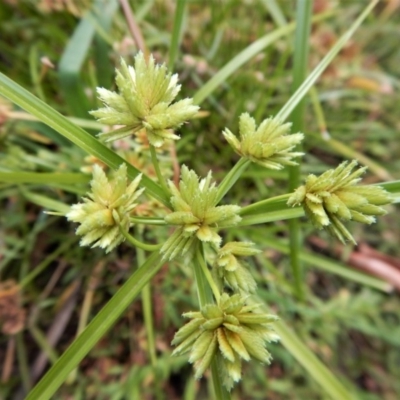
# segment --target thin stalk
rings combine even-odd
[[[297,0],[296,24],[293,69],[293,82],[292,89],[295,93],[305,79],[307,72],[309,48],[309,40],[311,25],[312,8],[313,0]],[[299,255],[303,240],[300,225],[299,219],[290,219],[289,224],[290,252],[290,261],[293,278],[294,291],[298,299],[304,300],[305,294],[303,283],[304,274]],[[305,102],[303,97],[291,114],[292,128],[294,132],[304,132]],[[300,165],[289,167],[289,191],[292,192],[300,185]],[[297,149],[301,151],[301,146]]]
[[[199,300],[200,307],[202,307],[213,302],[212,294],[209,287],[207,283],[207,279],[204,274],[202,263],[205,264],[205,260],[201,243],[199,243],[197,247],[195,256],[193,261],[194,270],[196,281]],[[214,398],[217,400],[230,400],[230,393],[223,387],[221,378],[219,373],[220,369],[216,358],[215,357],[211,364],[211,372],[214,390]]]
[[[376,162],[364,154],[357,151],[340,141],[333,139],[328,131],[325,116],[318,97],[317,89],[314,87],[310,89],[310,97],[316,119],[320,132],[320,134],[308,132],[308,136],[311,136],[324,144],[327,144],[332,151],[348,158],[355,159],[369,168],[369,170],[382,180],[391,180],[393,178],[387,170]]]
[[[177,57],[179,46],[181,39],[182,33],[182,29],[184,17],[184,13],[186,4],[186,0],[177,0],[176,3],[174,22],[171,41],[169,52],[169,56],[168,67],[170,71],[172,71]]]
[[[272,208],[270,206],[277,203],[282,204],[286,204],[291,194],[285,194],[277,196],[271,198],[254,203],[242,208],[240,212],[240,215],[246,215],[258,213],[267,211]]]
[[[276,115],[276,117],[282,120],[286,120],[291,113],[317,80],[330,63],[345,45],[357,29],[380,0],[372,0],[370,3],[351,26],[341,37],[315,68],[312,72],[291,97]]]
[[[87,326],[90,314],[92,308],[93,300],[96,290],[101,279],[102,272],[104,268],[105,262],[101,260],[101,261],[96,264],[88,279],[87,287],[80,312],[78,326],[76,336],[77,337],[81,334],[86,327]],[[67,384],[72,384],[75,380],[77,376],[78,372],[78,367],[72,371],[67,380]]]
[[[245,158],[241,158],[234,166],[221,182],[218,188],[217,203],[219,203],[224,196],[236,182],[240,177],[245,170],[250,164],[249,160]]]
[[[219,302],[220,296],[220,291],[219,291],[217,286],[214,281],[208,268],[204,257],[198,257],[198,261],[200,265],[204,275],[214,295],[216,301]]]
[[[130,221],[135,224],[155,225],[162,226],[166,225],[166,223],[164,219],[163,218],[151,217],[150,218],[146,217],[130,217]]]
[[[121,227],[120,228],[121,232],[128,242],[136,248],[151,252],[159,250],[162,246],[162,244],[152,245],[144,243],[138,240],[127,232]]]
[[[65,251],[67,251],[73,243],[78,240],[74,237],[60,245],[54,252],[50,254],[39,264],[29,273],[22,279],[19,285],[21,289],[31,282],[38,275],[43,271],[55,260]]]
[[[17,354],[19,370],[21,377],[22,382],[25,392],[29,391],[32,385],[31,377],[30,375],[28,363],[28,359],[25,344],[22,336],[22,332],[16,333],[16,340]]]
[[[152,162],[155,169],[158,180],[166,195],[169,197],[170,193],[168,186],[164,177],[161,171],[158,160],[155,148],[153,145],[150,145],[150,150]]]
[[[147,337],[148,351],[152,366],[155,368],[157,363],[154,328],[152,308],[151,289],[149,282],[143,288],[141,293],[142,301],[142,306],[145,326]],[[141,249],[137,249],[136,253],[137,255],[137,259],[138,267],[144,263],[145,259],[145,252]],[[137,232],[137,235],[141,238],[140,232]]]
[[[29,331],[42,351],[44,352],[46,356],[51,362],[53,364],[56,362],[59,356],[48,341],[46,337],[41,330],[34,325],[33,325],[29,327]]]

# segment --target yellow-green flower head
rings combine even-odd
[[[169,224],[180,226],[166,242],[161,250],[165,258],[173,259],[178,254],[183,255],[187,252],[196,239],[205,242],[211,242],[217,246],[221,243],[221,238],[217,232],[218,229],[236,225],[241,219],[238,214],[240,207],[236,205],[230,205],[216,206],[217,202],[217,187],[211,182],[212,176],[210,171],[206,178],[200,180],[196,173],[183,165],[181,173],[181,178],[178,189],[173,182],[169,181],[169,186],[172,194],[171,203],[174,210],[175,211],[165,217],[165,221]]]
[[[214,304],[209,304],[203,307],[200,312],[189,312],[182,315],[192,320],[182,327],[175,335],[172,344],[177,346],[172,355],[181,355],[190,351],[189,362],[194,364],[196,380],[200,378],[208,367],[215,356],[220,356],[224,384],[229,391],[234,383],[241,379],[241,368],[242,360],[248,361],[252,358],[263,363],[270,363],[271,355],[265,347],[266,342],[274,342],[280,339],[270,325],[277,320],[277,316],[254,312],[260,305],[246,305],[246,299],[238,294],[231,296],[225,293],[221,297],[218,305]]]
[[[287,202],[288,206],[302,205],[306,213],[316,227],[320,229],[327,228],[331,233],[339,238],[343,243],[348,240],[356,244],[354,239],[341,221],[346,221],[351,220],[368,224],[375,222],[375,215],[386,215],[386,210],[379,206],[388,204],[392,202],[390,194],[380,187],[371,185],[357,186],[357,183],[361,180],[360,176],[367,170],[366,166],[352,171],[357,165],[357,161],[353,161],[349,164],[346,160],[335,169],[329,170],[318,177],[314,175],[309,175],[304,185],[295,190]]]
[[[108,125],[123,125],[123,127],[113,131],[100,134],[107,142],[123,138],[141,130],[145,129],[150,143],[156,147],[160,147],[166,139],[180,139],[173,131],[197,113],[199,107],[192,104],[192,99],[186,98],[171,105],[180,90],[181,86],[177,84],[177,74],[171,76],[164,64],[156,65],[152,55],[146,63],[143,53],[139,52],[135,58],[135,67],[127,66],[125,61],[121,59],[121,69],[116,71],[117,75],[116,82],[120,93],[118,93],[101,88],[97,88],[97,94],[106,107],[90,112],[102,123]]]
[[[292,123],[284,123],[276,118],[271,118],[264,120],[257,129],[255,121],[248,113],[244,113],[240,116],[239,123],[239,128],[240,140],[227,128],[222,132],[228,142],[239,155],[267,168],[278,170],[287,165],[298,165],[292,159],[303,155],[304,153],[291,151],[295,146],[301,142],[304,136],[302,133],[288,134]]]
[[[261,251],[254,248],[254,243],[248,242],[229,242],[219,249],[214,265],[217,269],[217,272],[220,278],[224,280],[226,284],[234,290],[238,291],[239,289],[245,292],[251,293],[256,290],[256,283],[252,275],[247,269],[245,264],[239,260],[236,256],[243,257],[257,254]]]
[[[127,169],[126,164],[122,164],[109,181],[104,172],[98,164],[93,165],[93,178],[91,182],[91,192],[87,194],[88,198],[83,198],[84,202],[73,205],[70,210],[66,215],[67,219],[81,224],[76,230],[76,234],[82,237],[80,244],[83,246],[92,245],[91,247],[100,247],[109,252],[123,241],[124,237],[120,229],[128,231],[131,224],[129,218],[132,211],[136,206],[135,200],[141,195],[144,189],[137,190],[142,175],[138,175],[128,186],[127,179]]]

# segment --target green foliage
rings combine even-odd
[[[116,0],[41,2],[7,0],[0,5],[0,67],[0,94],[0,126],[0,324],[20,322],[16,335],[0,335],[0,346],[5,350],[0,397],[44,400],[48,398],[123,399],[127,398],[238,399],[338,399],[393,400],[400,392],[397,376],[400,357],[398,297],[391,292],[396,284],[399,226],[394,204],[381,208],[391,200],[399,203],[398,76],[397,32],[400,21],[390,4],[361,4],[297,2],[296,15],[290,2],[267,1],[210,3],[146,1],[131,3],[131,10],[119,6]],[[317,227],[330,230],[342,240],[356,237],[360,247],[345,247]],[[375,271],[393,271],[383,279],[353,269],[356,262]],[[59,80],[64,56],[75,83]],[[368,167],[363,186],[350,184],[364,173],[346,158]],[[281,342],[270,347],[260,332],[265,329]],[[290,169],[299,175],[288,184],[288,169],[301,160],[301,165]],[[294,275],[296,258],[304,264],[304,274]],[[47,374],[37,366],[45,356],[50,360]],[[77,225],[57,216],[75,212]],[[182,354],[171,357],[174,332],[176,343]],[[374,225],[346,224],[357,220],[368,223],[381,214]],[[14,279],[14,293],[1,285]],[[280,321],[265,322],[270,313],[279,315]],[[94,110],[95,122],[86,112],[88,103]],[[117,82],[113,88],[111,78],[117,65]],[[182,327],[182,312],[192,321]],[[98,131],[105,144],[92,135]],[[141,291],[141,301],[131,304]],[[88,185],[93,171],[92,190]]]

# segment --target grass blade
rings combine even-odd
[[[31,391],[25,400],[46,400],[50,399],[59,387],[66,379],[70,373],[97,343],[101,338],[112,326],[150,280],[154,276],[164,263],[158,253],[153,253],[147,260],[126,282],[111,299],[93,319],[81,334],[74,341],[42,379]]]
[[[0,72],[0,94],[4,96],[28,112],[34,115],[41,121],[49,126],[78,146],[89,154],[91,154],[98,158],[111,168],[116,169],[126,161],[108,148],[87,132],[75,125],[70,121],[55,110],[40,100],[16,83]],[[160,186],[145,175],[142,176],[141,185],[146,188],[146,192],[157,199],[165,205],[169,207],[169,199]],[[128,175],[130,179],[133,179],[141,172],[129,164],[127,164]]]

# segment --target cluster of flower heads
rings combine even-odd
[[[164,64],[158,66],[152,56],[146,61],[143,53],[139,52],[135,58],[135,67],[127,66],[124,60],[121,60],[121,69],[116,71],[117,75],[116,82],[120,93],[118,93],[101,88],[97,88],[98,95],[105,107],[91,112],[100,122],[106,125],[122,125],[122,127],[112,131],[100,134],[101,138],[108,142],[126,137],[143,129],[145,130],[150,144],[156,147],[160,147],[166,139],[180,139],[173,131],[197,113],[199,107],[192,104],[192,99],[187,98],[171,104],[180,90],[181,86],[177,84],[177,75],[171,75]]]
[[[355,240],[342,222],[351,220],[368,224],[375,222],[375,215],[385,215],[387,211],[380,206],[392,203],[392,196],[381,187],[369,185],[361,186],[356,186],[367,167],[364,167],[354,170],[357,165],[357,161],[347,162],[342,163],[335,169],[329,170],[319,176],[311,175],[307,177],[305,185],[298,187],[288,200],[288,206],[302,205],[307,215],[318,229],[326,228],[331,234],[339,238],[343,243],[348,240],[355,244]]]
[[[218,360],[225,387],[230,390],[235,382],[240,381],[242,361],[248,361],[252,358],[263,363],[270,363],[271,356],[265,345],[279,339],[271,327],[278,317],[259,312],[259,306],[251,303],[248,296],[256,290],[256,283],[242,257],[255,255],[259,252],[251,242],[229,242],[222,246],[219,229],[237,225],[240,221],[240,207],[236,205],[218,205],[219,193],[210,173],[202,180],[195,173],[183,165],[178,188],[169,181],[173,211],[164,218],[166,223],[177,227],[159,251],[165,260],[185,255],[198,242],[208,243],[216,252],[210,275],[222,293],[216,297],[217,303],[204,305],[201,310],[184,314],[190,321],[177,332],[172,343],[177,346],[173,353],[177,355],[190,352],[189,361],[194,364],[196,378],[200,378],[214,359]],[[157,65],[151,56],[147,62],[140,52],[135,58],[135,68],[128,67],[123,60],[116,79],[119,94],[99,87],[98,93],[105,107],[91,113],[101,122],[110,125],[123,125],[119,129],[99,135],[108,142],[133,134],[144,135],[152,146],[161,147],[167,139],[180,139],[173,131],[197,113],[198,107],[192,104],[192,98],[172,103],[180,89],[176,75],[171,76],[164,65]],[[305,184],[297,189],[288,200],[289,206],[302,205],[314,224],[319,228],[326,228],[341,240],[354,240],[341,221],[353,220],[370,224],[375,221],[374,215],[384,215],[385,211],[381,206],[391,202],[390,195],[379,186],[356,186],[365,168],[353,171],[357,162],[343,163],[337,168],[326,172],[318,177],[310,174]],[[91,191],[82,203],[72,206],[66,218],[81,224],[75,232],[82,237],[81,245],[98,246],[110,251],[124,240],[124,233],[130,229],[130,215],[137,205],[135,201],[144,189],[137,190],[141,175],[128,185],[124,163],[109,181],[100,166],[94,165]],[[254,118],[245,113],[240,116],[239,125],[240,140],[227,129],[222,133],[239,156],[271,169],[280,169],[288,165],[296,165],[293,159],[304,154],[292,151],[303,138],[303,133],[288,134],[291,125],[274,118],[265,119],[257,129]],[[224,285],[234,294],[224,293]]]
[[[84,202],[73,205],[70,210],[66,215],[67,219],[81,224],[76,230],[76,234],[82,237],[80,244],[84,246],[92,244],[92,247],[100,247],[109,252],[122,242],[125,239],[121,230],[128,231],[130,227],[131,223],[129,218],[132,212],[137,205],[136,201],[145,189],[137,189],[141,179],[141,175],[139,175],[128,185],[126,164],[122,164],[110,180],[99,165],[95,164],[93,167],[93,178],[91,182],[91,190],[83,200]]]
[[[265,347],[265,343],[280,340],[270,325],[277,320],[277,316],[253,312],[261,306],[257,304],[247,305],[245,297],[240,294],[229,295],[224,293],[217,304],[209,304],[203,307],[201,311],[184,313],[183,316],[192,320],[177,332],[172,343],[177,346],[172,355],[178,355],[190,352],[189,362],[194,363],[196,379],[202,376],[215,357],[219,357],[224,386],[229,390],[232,388],[233,384],[241,379],[241,370],[242,360],[248,361],[252,358],[263,363],[270,363],[271,355]]]
[[[257,127],[254,119],[247,113],[243,113],[239,119],[239,127],[240,141],[227,127],[223,132],[224,137],[232,147],[240,156],[248,159],[253,162],[270,169],[281,170],[284,166],[297,165],[292,159],[303,155],[305,153],[297,152],[293,152],[294,147],[302,141],[305,136],[301,133],[289,134],[291,123],[284,123],[276,118],[270,118],[266,119]]]

